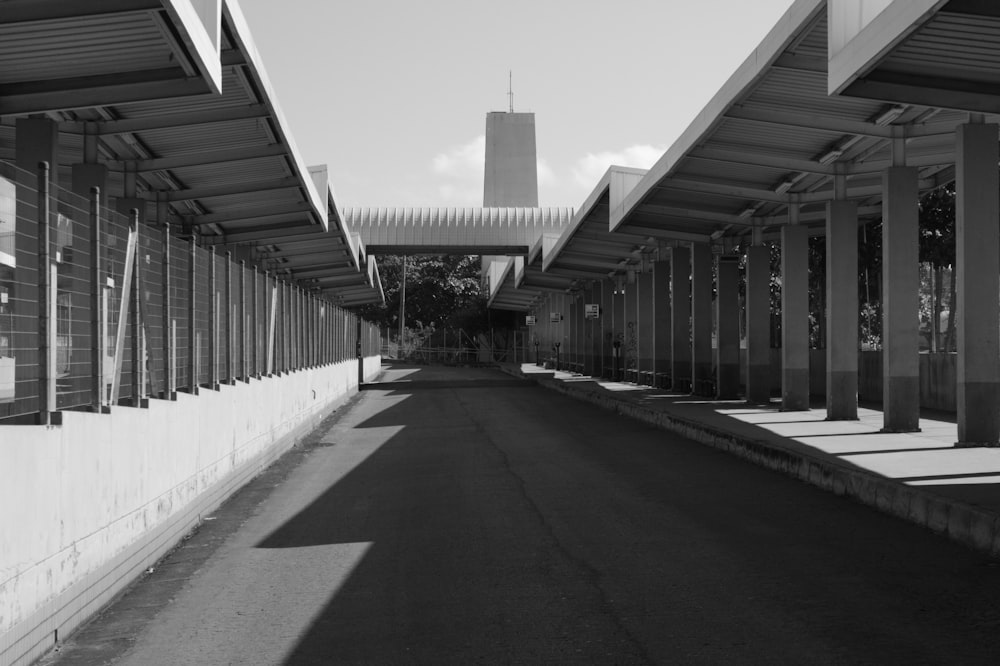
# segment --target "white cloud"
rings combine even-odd
[[[538,157],[537,164],[537,180],[539,187],[542,187],[554,184],[557,181],[555,175],[552,169],[544,159]]]
[[[663,155],[665,148],[651,145],[634,145],[619,151],[605,151],[597,153],[589,153],[585,156],[577,160],[572,169],[573,176],[580,185],[590,188],[594,187],[611,165],[648,169]]]
[[[432,171],[440,177],[440,183],[437,188],[441,205],[464,207],[465,206],[482,206],[485,152],[485,135],[480,135],[466,143],[452,148],[435,156],[431,162]]]
[[[482,180],[485,157],[485,135],[480,135],[467,143],[439,154],[433,158],[432,167],[435,173],[454,178],[465,180],[475,179]]]
[[[442,205],[475,207],[482,206],[485,156],[485,135],[480,135],[466,143],[452,148],[435,156],[431,163],[432,172],[441,178],[437,190]],[[558,182],[553,170],[543,158],[537,158],[537,177],[540,188]]]

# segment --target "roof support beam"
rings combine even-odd
[[[208,151],[183,154],[171,157],[157,158],[134,161],[135,171],[140,172],[167,170],[209,164],[213,164],[288,155],[289,151],[286,146],[279,144],[242,148],[236,148],[218,151]],[[106,164],[113,170],[125,170],[126,161],[113,161]]]
[[[322,238],[326,236],[326,232],[319,225],[297,226],[298,227],[279,226],[245,232],[229,233],[224,236],[223,243],[230,244],[255,241],[261,244],[278,244],[291,240],[300,240],[307,237]]]
[[[84,121],[62,122],[59,127],[61,132],[83,134],[87,133],[101,135],[115,135],[153,130],[173,129],[190,126],[268,117],[271,113],[266,106],[261,104],[252,104],[243,106],[182,113],[173,113],[139,118],[102,121]]]
[[[725,117],[738,120],[770,125],[829,131],[833,133],[856,135],[887,139],[892,137],[892,128],[887,126],[879,126],[872,123],[812,114],[804,114],[786,111],[753,109],[742,107],[733,107],[726,112]]]
[[[668,186],[658,186],[660,191],[682,191],[702,193],[743,200],[764,201],[776,203],[787,203],[788,197],[769,190],[762,190],[725,184],[675,179],[670,181]],[[797,194],[800,203],[823,202],[836,199],[834,192],[830,190]],[[881,195],[881,184],[872,186],[848,187],[848,198],[860,198]]]
[[[193,189],[162,192],[163,198],[169,202],[177,202],[243,195],[249,193],[298,188],[303,185],[297,178],[288,177],[286,178],[260,182],[243,182],[230,185]],[[157,192],[149,192],[144,197],[150,200],[156,200]]]
[[[697,148],[689,152],[688,158],[709,161],[767,167],[785,170],[830,175],[834,173],[833,165],[823,165],[815,161],[775,156],[761,153],[745,148],[738,150],[733,150],[713,148]]]
[[[0,86],[0,115],[15,115],[102,106],[205,94],[212,91],[201,77],[186,77],[180,68],[109,75],[104,75]]]
[[[7,0],[3,5],[3,11],[0,15],[0,25],[4,25],[32,21],[42,21],[71,18],[75,19],[89,16],[152,11],[163,9],[163,3],[159,0],[87,0],[87,2],[67,2],[63,0]]]

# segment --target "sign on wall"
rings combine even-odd
[[[600,315],[600,308],[599,304],[585,304],[585,319],[599,319]]]
[[[534,326],[536,323],[536,317],[533,315],[527,315],[526,318],[526,325],[529,326]]]
[[[555,312],[550,312],[550,323],[559,323],[563,321],[563,317],[561,313]]]

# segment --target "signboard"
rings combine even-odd
[[[533,315],[527,315],[526,318],[526,325],[529,326],[534,326],[536,323],[536,317]]]
[[[563,317],[561,313],[555,312],[550,312],[550,323],[558,323],[563,321]]]
[[[600,308],[599,304],[585,304],[585,319],[598,319],[600,316]]]

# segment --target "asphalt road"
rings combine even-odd
[[[813,664],[1000,664],[1000,567],[986,557],[875,511],[705,447],[487,370],[390,371],[388,390],[367,390],[333,417],[312,437],[232,500],[125,598],[46,661],[61,664]]]

